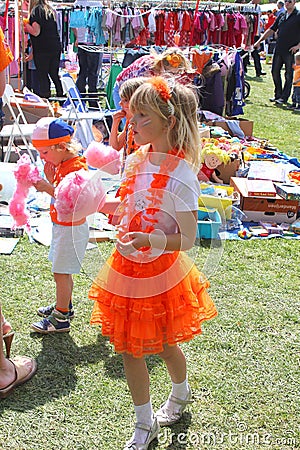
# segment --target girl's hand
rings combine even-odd
[[[116,111],[113,115],[113,121],[120,122],[124,117],[125,119],[126,115],[125,111],[121,110]]]
[[[123,236],[122,240],[118,240],[116,244],[117,249],[123,256],[127,256],[133,253],[137,250],[142,247],[149,247],[150,245],[149,239],[149,235],[148,233],[138,232],[129,232]]]
[[[53,184],[54,180],[55,171],[55,167],[52,163],[46,162],[44,166],[44,173],[46,177],[49,182],[49,183]]]

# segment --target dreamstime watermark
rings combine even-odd
[[[264,446],[266,447],[283,446],[293,448],[295,448],[297,444],[297,440],[293,431],[286,431],[284,435],[280,436],[275,435],[266,431],[248,431],[244,423],[239,423],[234,431],[230,430],[227,432],[217,431],[207,432],[205,431],[198,433],[190,431],[182,432],[177,434],[166,428],[161,431],[158,436],[158,441],[160,445],[164,445],[172,443],[174,445],[192,446],[196,449],[201,449],[203,445],[218,448],[224,448],[221,446],[238,445],[242,448],[246,448],[258,446],[260,447]]]

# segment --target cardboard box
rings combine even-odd
[[[240,161],[241,160],[237,159],[236,160],[229,162],[231,163],[225,164],[223,163],[217,167],[216,171],[218,172],[218,177],[223,180],[224,184],[230,184],[230,178],[232,177],[236,177],[237,172],[240,166]]]
[[[278,184],[280,183],[275,183],[275,188],[277,192],[277,194],[281,196],[282,198],[290,200],[296,200],[300,201],[300,186],[296,185],[297,184],[286,183]]]
[[[273,198],[255,197],[249,197],[247,191],[246,179],[242,178],[232,177],[230,183],[235,190],[240,193],[240,208],[246,215],[249,221],[259,222],[259,221],[280,223],[284,222],[291,223],[296,219],[299,206],[299,202],[296,200],[287,200],[277,195]]]
[[[228,131],[231,136],[234,136],[227,124],[228,120],[237,120],[239,121],[239,125],[242,131],[244,132],[245,136],[252,136],[253,132],[253,128],[254,122],[250,120],[244,119],[231,118],[223,121],[210,121],[206,123],[207,125],[214,126],[218,126],[222,128],[226,131]]]
[[[53,116],[53,112],[49,103],[45,102],[41,103],[37,103],[24,100],[22,97],[17,97],[18,102],[21,108],[28,123],[36,123],[40,118],[44,117]],[[3,111],[5,115],[4,121],[4,125],[9,124],[13,121],[9,110],[7,106],[4,106]],[[14,105],[12,101],[10,106],[12,106],[16,115],[18,115],[18,110]]]

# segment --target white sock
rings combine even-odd
[[[151,400],[147,403],[142,405],[136,406],[134,404],[134,408],[136,415],[137,422],[147,425],[152,426],[154,421],[154,416],[152,407]],[[145,443],[148,433],[146,430],[144,430],[136,428],[134,434],[135,439],[137,443]]]
[[[177,384],[172,382],[172,390],[171,395],[172,395],[177,398],[184,400],[186,399],[189,392],[189,386],[187,378],[181,383]]]
[[[171,395],[181,400],[186,400],[188,396],[189,390],[189,386],[187,378],[181,383],[177,384],[172,382],[172,390],[170,395],[166,402],[165,407],[165,408],[171,412],[177,412],[180,410],[181,406],[169,399]]]

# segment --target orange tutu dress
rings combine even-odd
[[[191,340],[196,335],[201,334],[201,325],[203,321],[211,319],[217,315],[217,310],[207,291],[209,283],[203,274],[199,272],[189,257],[183,252],[165,253],[149,262],[136,262],[122,256],[116,249],[102,268],[92,285],[89,292],[89,298],[95,301],[91,318],[91,325],[102,325],[102,334],[109,337],[110,341],[114,346],[116,352],[131,354],[135,357],[141,357],[148,354],[156,354],[162,352],[164,344],[174,345]]]

